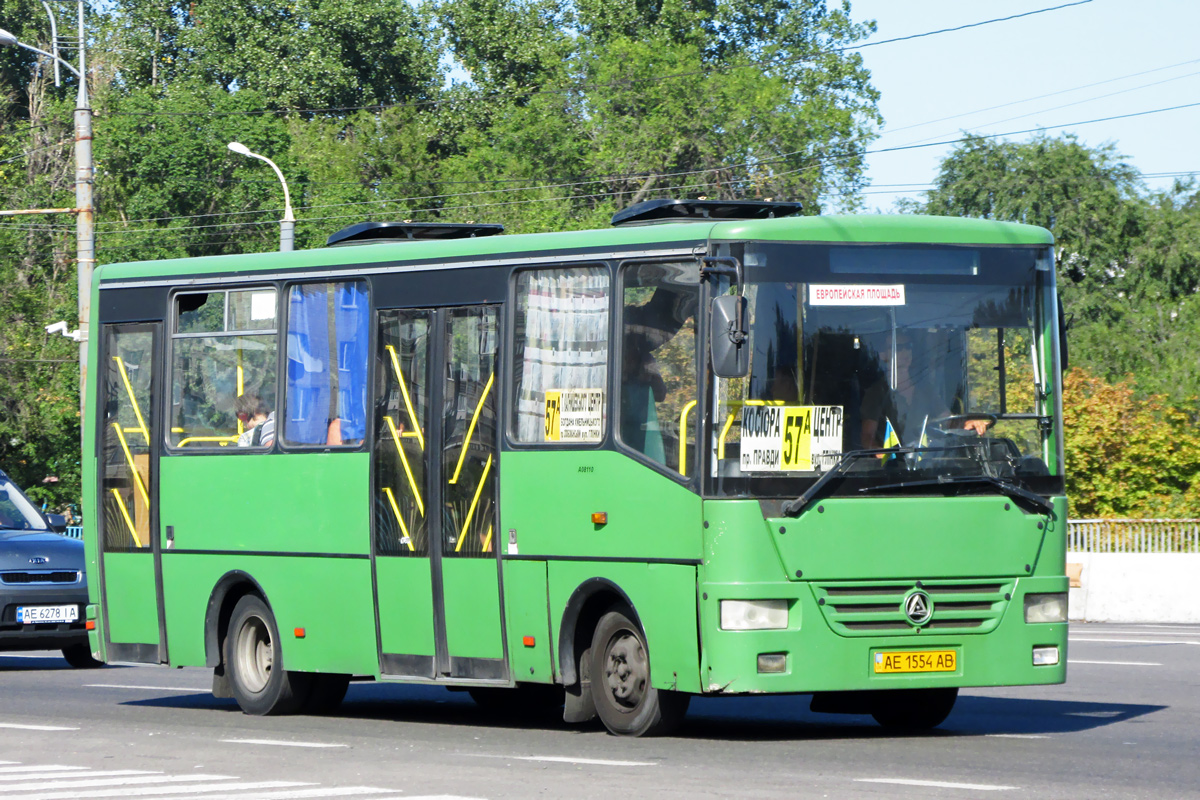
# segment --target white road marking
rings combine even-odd
[[[1133,639],[1101,638],[1088,638],[1071,636],[1068,641],[1078,642],[1115,643],[1158,645],[1174,645],[1178,644],[1191,645],[1200,645],[1200,641],[1180,640],[1155,640]]]
[[[483,798],[477,798],[449,795],[438,795],[434,796],[422,796],[407,798],[405,800],[486,800]]]
[[[1117,661],[1102,661],[1088,660],[1068,659],[1068,664],[1106,665],[1127,666],[1163,666],[1163,664],[1158,662]]]
[[[222,739],[221,742],[226,743],[251,744],[273,746],[299,747],[304,748],[345,748],[350,746],[346,744],[330,743],[300,742],[292,741],[261,739]]]
[[[11,658],[34,659],[42,659],[59,658],[60,656],[47,654],[43,655],[35,654],[3,654],[0,658]]]
[[[960,789],[976,791],[1000,791],[1011,790],[1019,788],[1014,786],[978,784],[907,779],[858,778],[853,780],[861,782],[940,788]]]
[[[122,798],[136,796],[158,795],[161,800],[163,787],[150,787],[106,789],[96,789],[82,792],[75,790],[28,793],[16,795],[6,795],[4,800],[74,800],[86,798]],[[237,798],[246,798],[245,792],[249,790],[315,786],[310,782],[272,781],[232,783],[225,782],[188,786],[174,786],[169,789],[173,796],[190,798],[200,794],[238,790]]]
[[[156,798],[152,800],[303,800],[307,798],[347,797],[369,795],[379,798],[394,798],[400,794],[400,790],[392,790],[375,787],[335,787],[333,788],[321,788],[275,791],[205,795],[201,798],[186,796],[172,795]],[[405,800],[433,800],[430,798],[405,798]],[[468,798],[447,798],[447,800],[473,800]]]
[[[71,771],[75,770],[84,771],[87,767],[71,765],[53,765],[45,766],[41,765],[33,766],[25,765],[27,766],[14,766],[0,767],[0,774],[25,773],[43,771]],[[3,762],[11,764],[20,762]]]
[[[196,693],[207,693],[212,690],[208,687],[199,688],[195,687],[162,686],[146,685],[97,684],[85,684],[83,688],[101,688],[135,690],[168,691],[182,691]]]
[[[1025,739],[1041,739],[1050,738],[1046,735],[1036,734],[1007,734],[1001,733],[999,734],[985,734],[986,737],[991,738],[1002,738]]]
[[[151,775],[137,776],[105,777],[93,778],[87,775],[65,780],[39,780],[31,782],[14,784],[3,787],[7,793],[16,790],[42,790],[127,785],[139,785],[157,783],[175,783],[201,781],[213,781],[234,780],[233,776],[199,774],[195,775]]]
[[[604,766],[658,766],[657,762],[647,762],[616,760],[555,756],[519,756],[484,754],[467,754],[475,757],[492,758],[538,762],[547,762]]]
[[[77,727],[55,726],[18,724],[12,723],[0,723],[0,728],[11,729],[41,731],[74,731],[81,730]]]
[[[35,779],[44,780],[67,778],[88,778],[110,776],[163,774],[159,772],[138,770],[103,770],[93,771],[82,767],[64,768],[51,768],[31,767],[28,772],[20,773],[8,773],[0,774],[0,782],[17,781],[26,781]],[[67,769],[75,770],[77,771],[63,771]]]

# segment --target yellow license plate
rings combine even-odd
[[[874,654],[874,673],[879,674],[937,672],[953,672],[957,670],[957,655],[955,650],[931,650],[927,651],[879,651]]]

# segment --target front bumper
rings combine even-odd
[[[86,586],[27,585],[15,590],[10,586],[0,586],[0,651],[60,649],[76,644],[86,644],[88,640],[85,624],[85,611],[88,600]],[[42,605],[77,605],[79,615],[74,623],[19,624],[16,620],[17,606],[37,606]]]
[[[1067,623],[1029,624],[1024,621],[1023,595],[1042,592],[1067,592],[1065,577],[1027,577],[1010,579],[1011,597],[985,632],[942,630],[903,630],[891,635],[886,631],[849,635],[834,630],[818,602],[818,592],[808,583],[701,584],[702,684],[707,694],[771,693],[796,693],[916,688],[1057,684],[1066,681]],[[788,629],[728,632],[719,629],[719,600],[734,598],[752,599],[783,598],[789,601]],[[953,650],[956,655],[954,671],[887,674],[876,674],[874,667],[877,653]],[[784,672],[759,673],[759,655],[786,654]],[[1058,647],[1058,664],[1039,666],[1033,665],[1033,647]]]

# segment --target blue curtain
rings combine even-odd
[[[284,430],[285,440],[293,444],[325,444],[327,437],[330,384],[327,302],[326,284],[296,286],[291,289],[287,341],[287,423]]]
[[[336,292],[335,324],[338,359],[338,414],[341,419],[341,436],[346,444],[364,439],[366,428],[369,309],[364,281],[340,284]]]

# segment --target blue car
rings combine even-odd
[[[64,657],[74,668],[88,668],[101,665],[92,657],[85,627],[84,611],[88,600],[83,542],[63,535],[67,523],[60,514],[43,515],[4,472],[0,470],[0,651],[25,650],[61,650]]]

